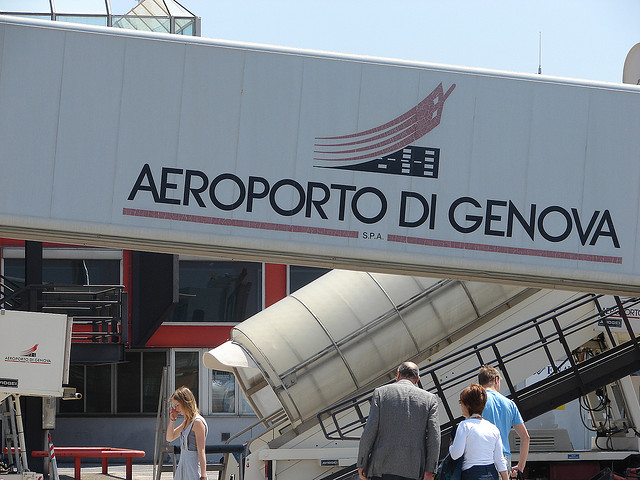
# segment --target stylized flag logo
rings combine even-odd
[[[39,344],[35,344],[34,346],[28,349],[21,352],[20,355],[23,356],[34,356]]]
[[[390,169],[394,161],[404,159],[407,163],[416,162],[429,164],[424,168],[433,170],[433,160],[436,165],[436,177],[439,151],[435,149],[426,149],[416,152],[414,147],[405,148],[437,127],[441,120],[444,103],[457,85],[452,84],[445,93],[441,82],[430,94],[417,105],[402,115],[382,125],[359,133],[330,137],[316,137],[314,159],[317,167],[334,168],[427,176],[422,169],[404,168]]]

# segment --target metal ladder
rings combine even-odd
[[[162,472],[166,472],[171,471],[175,473],[176,467],[176,457],[173,446],[166,442],[166,430],[169,417],[167,399],[169,398],[168,383],[168,367],[163,367],[160,390],[156,423],[153,474],[153,480],[160,480]],[[167,465],[164,461],[169,456],[171,464]]]
[[[0,403],[0,412],[2,416],[2,451],[6,454],[7,462],[7,468],[10,473],[16,473],[20,474],[29,470],[27,458],[19,395],[9,395]]]

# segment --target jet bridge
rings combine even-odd
[[[249,260],[489,282],[565,290],[634,295],[640,292],[638,177],[640,173],[640,86],[625,85],[294,49],[0,16],[0,164],[0,235],[9,238]]]
[[[297,478],[330,478],[354,463],[360,433],[366,421],[372,389],[394,378],[396,366],[407,358],[421,365],[422,386],[440,395],[440,412],[444,435],[460,418],[457,403],[459,392],[474,379],[480,364],[494,365],[502,369],[509,391],[528,420],[640,369],[640,353],[629,321],[622,322],[628,340],[619,340],[625,333],[613,331],[606,319],[638,304],[636,298],[617,299],[613,309],[611,297],[537,289],[497,288],[493,285],[335,270],[232,329],[232,341],[205,354],[203,363],[210,368],[232,371],[268,432],[251,440],[245,479],[262,479],[263,464],[269,464],[274,478],[285,480]],[[546,381],[518,390],[518,386],[541,366],[552,365],[555,372]],[[630,426],[639,419],[637,398],[627,411]],[[565,367],[557,367],[563,359]]]

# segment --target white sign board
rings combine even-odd
[[[153,34],[9,19],[0,19],[2,49],[0,77],[0,150],[0,235],[25,238],[292,263],[536,285],[562,289],[625,293],[640,293],[639,211],[640,197],[640,86],[596,83],[367,58],[324,54]]]
[[[628,333],[627,327],[622,316],[619,312],[619,309],[615,297],[605,296],[600,301],[600,308],[602,309],[602,313],[608,315],[607,323],[611,331]],[[634,333],[640,332],[640,305],[636,304],[632,304],[631,306],[625,306],[624,311],[625,315],[629,321],[629,325]],[[603,320],[600,320],[595,328],[596,331],[605,331]],[[623,297],[621,300],[624,301],[628,300]]]
[[[4,310],[0,310],[0,392],[10,394],[45,396],[63,396],[63,383],[68,383],[68,375],[71,338],[71,319],[65,315]]]

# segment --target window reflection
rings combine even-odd
[[[141,352],[125,352],[125,362],[117,365],[117,411],[124,413],[136,413],[140,411],[140,394]]]
[[[179,272],[179,290],[180,296],[178,305],[172,314],[170,321],[181,322],[185,321],[194,322],[240,322],[259,311],[261,307],[261,264],[245,262],[203,261],[180,261]]]
[[[314,267],[297,266],[291,265],[289,268],[289,291],[292,293],[315,280],[326,273],[330,271],[330,269]]]
[[[199,395],[199,391],[198,387],[199,383],[199,353],[196,351],[175,351],[175,385],[176,389],[182,386],[188,387],[192,392],[198,404]]]
[[[211,409],[211,413],[231,413],[235,412],[235,378],[232,373],[212,370]]]
[[[91,413],[111,413],[111,365],[86,365],[86,376],[85,381],[87,397],[94,400],[86,403],[86,412]]]
[[[241,407],[240,405],[241,410],[240,413],[243,414],[254,414],[254,412],[251,406],[243,392],[240,389],[239,391],[241,399]]]
[[[120,285],[120,260],[84,259],[45,259],[43,261],[43,283],[48,284],[73,285]],[[19,285],[24,286],[25,278],[25,259],[11,258],[5,258],[3,275]]]
[[[158,400],[160,393],[162,374],[163,367],[166,365],[166,356],[165,352],[150,352],[146,351],[143,355],[142,389],[143,399],[143,412],[157,412],[158,404]]]
[[[107,26],[107,16],[99,16],[77,15],[57,15],[55,20],[62,22],[82,24],[86,25],[103,26]]]

